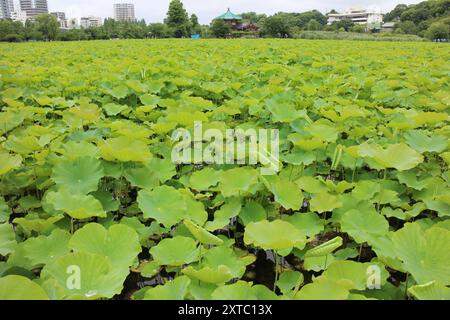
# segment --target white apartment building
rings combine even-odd
[[[26,12],[28,20],[29,19],[34,20],[37,15],[49,13],[48,8],[48,4],[47,0],[20,0],[20,6],[21,10]]]
[[[118,4],[114,4],[113,6],[114,20],[123,22],[127,21],[131,22],[136,20],[135,15],[135,11],[134,4],[126,3],[122,3]]]
[[[50,13],[56,17],[58,22],[60,26],[60,28],[66,29],[67,27],[67,21],[66,16],[64,12],[52,12]]]
[[[28,17],[26,11],[22,11],[20,0],[0,0],[0,19],[10,19],[14,21],[21,21],[24,25]]]
[[[103,22],[101,17],[98,17],[90,16],[88,17],[81,17],[80,20],[80,27],[85,28],[95,27],[99,27],[103,25]]]
[[[381,24],[383,20],[383,13],[373,10],[368,10],[357,8],[348,8],[344,13],[328,14],[328,25],[330,25],[334,22],[337,22],[346,19],[350,19],[353,23],[357,24],[366,25]]]
[[[76,18],[71,18],[67,19],[67,28],[70,29],[77,29],[79,26],[78,19]]]

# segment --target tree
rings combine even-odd
[[[191,30],[191,31],[193,34],[197,34],[201,33],[201,27],[199,23],[197,15],[193,14],[192,14],[190,18]]]
[[[356,33],[363,33],[367,30],[366,29],[363,25],[357,24],[358,25],[355,25],[349,30]]]
[[[347,18],[336,22],[333,22],[337,24],[336,25],[337,29],[343,29],[343,30],[348,32],[354,25],[353,21],[350,19]]]
[[[398,20],[399,20],[402,13],[408,9],[408,6],[405,4],[399,4],[391,11],[387,13],[384,17],[384,21],[387,22]]]
[[[242,17],[244,21],[251,23],[260,23],[262,19],[268,18],[266,14],[258,14],[255,12],[244,12],[246,13],[242,13],[241,16]]]
[[[416,24],[414,22],[410,21],[405,21],[403,22],[397,23],[394,28],[394,29],[396,32],[398,28],[399,29],[403,32],[400,33],[407,34],[417,34],[418,29]]]
[[[153,23],[148,26],[149,36],[153,38],[166,38],[170,36],[170,31],[167,25],[163,23]]]
[[[175,37],[179,38],[188,36],[190,32],[190,25],[189,18],[188,14],[180,0],[172,0],[170,3],[165,22],[171,29]]]
[[[230,34],[231,30],[230,26],[222,20],[218,19],[215,19],[212,24],[211,28],[211,32],[214,37],[219,38],[224,38]]]
[[[54,15],[48,14],[41,14],[36,17],[36,30],[42,33],[45,39],[48,40],[55,40],[58,34],[59,28],[59,24],[56,17]]]
[[[311,19],[307,24],[307,30],[312,31],[316,31],[321,30],[322,26],[317,20],[313,19]]]
[[[198,18],[196,14],[192,14],[190,18],[191,26],[194,28],[198,26],[199,24]]]
[[[450,27],[447,25],[441,22],[437,22],[432,24],[431,25],[426,32],[426,37],[432,40],[441,39],[449,39],[450,37]]]
[[[266,36],[275,37],[285,38],[290,36],[290,28],[287,22],[281,15],[277,14],[277,15],[272,16],[265,19],[262,27],[261,33]]]
[[[58,34],[59,28],[59,24],[55,16],[48,14],[42,14],[38,16],[37,16],[35,20],[34,29],[42,34],[43,38],[48,41],[55,40]]]

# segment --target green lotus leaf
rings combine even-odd
[[[429,137],[425,131],[421,130],[412,130],[405,135],[405,139],[408,145],[412,148],[421,153],[430,152],[435,152],[439,153],[446,150],[448,143],[448,138],[438,135],[434,135]]]
[[[140,221],[138,217],[124,217],[120,220],[120,224],[126,225],[127,226],[135,230],[137,233],[139,237],[140,242],[142,246],[147,247],[148,245],[149,239],[151,235],[162,233],[163,229],[156,223],[155,222],[150,225],[150,227],[147,226]]]
[[[378,182],[367,180],[362,180],[364,181],[359,181],[356,185],[356,186],[352,192],[352,196],[359,200],[370,200],[374,197],[376,193],[380,191],[380,185]]]
[[[19,203],[19,204],[23,209],[27,210],[39,208],[41,207],[41,201],[36,198],[37,197],[31,196],[27,196],[20,198]]]
[[[197,244],[195,240],[191,238],[180,236],[175,237],[161,240],[158,244],[150,249],[150,252],[154,260],[162,265],[175,266],[181,266],[185,264],[189,264],[198,260],[199,258],[199,249],[197,248]]]
[[[359,149],[359,155],[365,157],[371,158],[378,164],[385,168],[394,168],[400,171],[410,170],[415,167],[419,164],[423,162],[424,159],[422,155],[402,142],[398,144],[393,144],[389,145],[385,148],[378,145],[370,146],[370,150],[368,147],[370,145],[365,144],[361,145]]]
[[[255,258],[253,255],[242,257],[238,257],[233,250],[234,249],[224,246],[220,246],[209,249],[203,255],[202,263],[215,269],[218,270],[220,266],[226,266],[233,279],[234,278],[240,278],[245,274],[246,266],[254,262]]]
[[[249,224],[249,223],[261,221],[267,219],[267,214],[263,206],[257,202],[251,201],[244,206],[239,214],[239,217],[242,221],[245,226]]]
[[[279,104],[278,105],[276,101],[270,101],[270,99],[267,103],[268,107],[268,110],[271,112],[272,116],[272,121],[275,122],[284,122],[289,123],[302,116],[302,114],[300,111],[296,110],[294,106],[290,104],[286,105],[287,104]]]
[[[203,202],[196,200],[191,192],[187,189],[182,189],[181,191],[183,199],[186,205],[186,209],[184,217],[187,219],[191,220],[197,224],[204,225],[208,218],[208,213],[205,209]]]
[[[313,283],[308,284],[303,287],[295,296],[295,300],[346,300],[349,295],[349,290],[334,281],[328,279],[322,276],[323,277],[316,278]]]
[[[315,257],[326,256],[331,253],[338,248],[343,245],[343,240],[342,238],[338,236],[311,249],[306,252],[305,257]]]
[[[8,150],[12,151],[21,155],[27,155],[35,152],[42,148],[40,144],[38,139],[34,136],[20,136],[10,135],[8,139],[4,144],[4,148]],[[19,166],[22,158],[18,156],[10,156],[12,155],[1,153],[3,154],[0,159],[2,160],[2,165],[1,170],[6,172]],[[3,166],[3,161],[5,163]]]
[[[238,215],[241,209],[241,199],[234,197],[228,200],[221,208],[214,213],[214,220],[206,222],[205,227],[206,230],[211,231],[221,229],[230,223],[230,219]]]
[[[91,195],[95,197],[96,199],[100,201],[105,212],[113,212],[118,210],[120,205],[120,201],[118,199],[114,199],[114,198],[113,194],[107,191],[102,190],[98,190],[96,191],[91,193]]]
[[[409,187],[420,191],[427,187],[432,183],[433,179],[431,178],[427,178],[420,180],[418,179],[417,174],[413,171],[401,171],[403,172],[398,172],[396,175],[399,181],[400,182],[407,185]]]
[[[149,278],[151,278],[156,275],[160,272],[161,266],[158,262],[154,261],[150,261],[142,265],[139,269],[141,276]]]
[[[144,167],[132,168],[127,169],[124,173],[125,178],[130,182],[132,186],[135,186],[141,188],[150,190],[160,185],[159,180],[151,169],[146,166],[142,166]]]
[[[282,272],[279,277],[276,284],[283,294],[287,294],[289,293],[296,288],[300,287],[301,284],[303,284],[304,278],[303,274],[300,272],[291,270],[287,270],[287,271]]]
[[[171,227],[181,221],[185,215],[187,207],[182,194],[175,188],[167,186],[159,186],[150,191],[148,190],[142,190],[138,192],[137,202],[143,213],[144,218],[148,219],[152,218],[167,227]]]
[[[38,218],[36,219],[31,219],[27,216],[26,218],[15,218],[13,221],[14,224],[18,224],[28,232],[35,231],[38,233],[44,233],[46,232],[53,227],[55,223],[63,219],[64,219],[64,215],[61,214],[56,216],[45,219]]]
[[[282,216],[282,219],[290,223],[302,232],[308,237],[312,237],[320,233],[324,228],[324,222],[317,214],[312,212],[306,213],[295,213],[292,215],[286,216]]]
[[[342,202],[341,202],[337,196],[332,195],[328,193],[320,193],[318,194],[313,196],[313,197],[310,202],[310,207],[311,211],[313,211],[321,213],[325,212],[329,212],[337,208],[339,208],[343,206]]]
[[[189,181],[191,187],[196,190],[208,190],[209,187],[214,186],[219,182],[222,171],[218,171],[208,167],[201,170],[197,171],[196,171],[190,176]]]
[[[131,138],[132,137],[120,136],[122,137],[112,138],[108,139],[101,144],[100,147],[101,156],[108,161],[116,161],[127,162],[131,161],[140,162],[145,164],[150,160],[152,156],[150,152],[146,142],[142,140]]]
[[[212,293],[211,298],[213,300],[239,300],[243,301],[248,300],[257,300],[258,298],[255,291],[252,286],[252,283],[247,282],[243,281],[237,281],[236,283],[228,285],[220,286]]]
[[[41,236],[34,238],[30,238],[25,241],[23,246],[25,255],[30,261],[34,266],[44,265],[50,262],[54,259],[56,259],[70,252],[68,245],[71,235],[66,231],[60,229],[56,229],[48,236]]]
[[[378,268],[380,268],[381,274],[380,285],[386,284],[386,279],[389,274],[385,271],[381,271],[383,269],[379,265],[370,263],[361,263],[353,261],[347,260],[349,261],[336,261],[330,264],[328,268],[323,272],[323,276],[330,280],[334,281],[338,284],[350,290],[365,290],[367,286],[368,278],[368,272],[369,268],[375,266]]]
[[[387,235],[389,230],[389,226],[387,220],[382,216],[384,215],[379,214],[374,210],[370,210],[365,212],[361,212],[357,210],[352,209],[343,215],[341,222],[342,231],[346,232],[358,243],[371,242],[373,238]]]
[[[224,197],[228,197],[237,196],[247,193],[253,193],[253,189],[257,185],[258,181],[258,176],[255,170],[247,168],[240,167],[221,172],[220,177],[218,188]]]
[[[64,149],[63,153],[64,159],[70,160],[74,160],[80,158],[89,157],[98,159],[100,156],[99,149],[93,144],[87,141],[69,141],[64,144]]]
[[[188,292],[188,288],[191,282],[188,276],[179,276],[173,280],[168,282],[163,285],[159,285],[153,288],[151,288],[145,291],[144,300],[184,300]]]
[[[145,94],[139,97],[140,100],[144,105],[151,106],[158,104],[161,99],[158,96],[150,94]]]
[[[247,244],[251,244],[264,249],[283,250],[296,247],[302,250],[306,243],[306,236],[294,226],[288,222],[280,220],[275,220],[271,222],[265,220],[254,223],[251,223],[246,226],[244,236],[244,242]]]
[[[10,211],[11,211],[9,207],[2,196],[0,196],[0,223],[3,223],[8,221],[10,215]]]
[[[44,267],[41,272],[41,278],[43,281],[50,280],[56,280],[54,284],[58,289],[63,291],[63,299],[89,300],[103,298],[111,298],[116,294],[120,293],[123,287],[124,276],[119,279],[111,273],[112,267],[107,257],[95,254],[84,252],[79,252],[75,253],[70,253],[53,260]]]
[[[337,130],[335,126],[324,124],[317,122],[307,126],[305,130],[311,134],[314,138],[317,138],[321,140],[321,141],[332,142],[336,141],[338,136],[339,131]]]
[[[103,209],[102,204],[97,199],[90,195],[72,194],[66,190],[62,190],[57,192],[49,192],[47,196],[48,202],[52,204],[56,210],[62,211],[66,213],[70,216],[75,219],[85,219],[93,217],[106,217],[106,213]]]
[[[9,254],[14,251],[17,244],[13,227],[14,226],[8,223],[3,223],[1,224],[0,225],[0,255],[5,256]]]
[[[199,281],[191,281],[189,288],[189,294],[190,298],[192,298],[196,300],[207,300],[211,299],[211,296],[214,291],[217,287],[217,285],[209,283],[207,283]]]
[[[86,252],[96,254],[107,257],[110,260],[111,264],[117,268],[127,268],[131,266],[139,253],[142,251],[136,231],[129,227],[122,224],[117,224],[113,225],[107,230],[102,225],[95,223],[89,223],[82,228],[76,231],[71,238],[68,246],[76,252]]]
[[[99,160],[91,157],[83,157],[75,160],[62,160],[53,168],[52,179],[57,185],[59,188],[63,188],[67,190],[71,193],[87,194],[88,193],[97,190],[99,181],[103,176],[103,169]]]
[[[450,288],[447,287],[435,281],[434,281],[421,285],[417,285],[413,286],[408,289],[408,293],[418,300],[450,300]]]
[[[117,99],[121,99],[126,97],[129,93],[129,89],[125,86],[123,85],[119,85],[108,91],[108,93],[112,96]]]
[[[219,245],[223,244],[223,240],[217,237],[198,225],[189,220],[184,220],[183,222],[184,224],[189,230],[192,234],[200,243],[208,245]]]
[[[36,101],[39,105],[44,106],[49,106],[53,104],[53,99],[47,96],[41,96],[43,97],[39,97],[35,98]]]
[[[128,109],[128,106],[114,103],[109,103],[102,106],[108,116],[115,116],[123,111]]]
[[[138,80],[127,80],[125,83],[129,88],[138,93],[144,93],[148,91],[149,90],[146,84],[145,84]]]
[[[191,266],[188,267],[182,270],[182,273],[194,279],[213,284],[222,284],[230,281],[233,277],[228,267],[220,264],[217,268],[211,268],[210,265],[197,270]]]
[[[325,256],[309,257],[305,257],[304,260],[304,264],[303,266],[305,270],[319,272],[328,268],[330,264],[334,262],[336,259],[334,255],[330,254]]]
[[[308,165],[312,164],[316,159],[316,156],[314,152],[306,152],[302,150],[295,152],[291,152],[290,154],[282,155],[280,157],[283,161],[294,165],[302,165],[300,164]],[[306,189],[301,189],[304,190]]]
[[[392,239],[397,255],[403,262],[405,270],[412,275],[419,285],[434,281],[440,282],[444,285],[450,285],[450,252],[449,248],[450,238],[450,231],[440,228],[431,228],[423,231],[417,223],[407,223],[403,228],[394,233]]]
[[[275,201],[282,205],[286,209],[299,210],[303,202],[303,195],[300,189],[294,182],[288,181],[279,181],[274,183],[271,187],[272,187],[272,191],[275,197]]]
[[[34,282],[25,277],[16,275],[9,275],[4,277],[0,278],[0,300],[49,300],[49,299],[44,289]]]
[[[309,193],[314,193],[312,194],[319,193],[325,193],[329,190],[324,182],[313,177],[305,176],[303,176],[296,180],[295,182],[300,188],[301,189]]]
[[[163,183],[172,178],[172,177],[176,175],[176,170],[175,166],[172,162],[171,160],[155,158],[154,158],[150,160],[150,161],[147,165],[148,168],[152,171],[156,178],[158,178],[161,183]]]
[[[19,155],[12,155],[8,153],[0,152],[0,175],[6,174],[12,170],[16,169],[20,167],[22,163],[22,157]]]

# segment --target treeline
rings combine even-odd
[[[412,5],[399,4],[390,12],[384,16],[384,22],[395,22],[394,33],[418,35],[422,37],[427,37],[431,39],[449,39],[450,31],[450,0],[431,0],[429,1],[425,1],[418,4]]]

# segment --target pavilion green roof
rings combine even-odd
[[[215,18],[215,19],[222,20],[242,20],[242,17],[231,12],[229,8],[228,11],[225,13]]]

